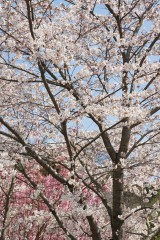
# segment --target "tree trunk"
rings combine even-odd
[[[123,212],[123,170],[120,165],[117,165],[117,168],[113,170],[113,190],[112,188],[113,193],[112,206],[112,239],[115,240],[122,240],[123,238],[122,226],[123,222],[119,217]]]

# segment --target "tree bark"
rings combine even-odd
[[[112,208],[112,239],[115,240],[121,240],[123,239],[123,235],[122,228],[123,220],[120,219],[119,216],[122,215],[123,211],[123,170],[120,165],[117,165],[117,168],[113,170],[113,187],[112,192],[113,190]]]
[[[113,196],[112,203],[112,220],[111,224],[112,230],[112,239],[115,240],[122,240],[123,238],[123,231],[122,226],[123,222],[124,221],[119,218],[122,215],[123,211],[124,200],[123,197],[124,190],[123,181],[123,169],[121,165],[120,159],[122,158],[122,154],[125,156],[123,156],[125,159],[128,148],[130,137],[130,135],[131,131],[129,127],[125,126],[124,126],[122,130],[122,134],[121,139],[119,150],[117,155],[113,171],[113,177],[112,175],[113,181],[112,192]]]
[[[95,240],[102,240],[101,237],[98,227],[96,223],[93,218],[93,216],[88,216],[86,217],[89,223],[91,232],[92,234],[92,239]]]

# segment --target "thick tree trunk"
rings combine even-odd
[[[89,223],[91,232],[92,234],[92,239],[95,240],[101,240],[101,236],[97,225],[95,221],[94,220],[93,216],[88,216],[86,217]]]
[[[123,222],[119,217],[123,212],[123,170],[120,165],[117,165],[117,168],[113,170],[113,187],[112,192],[113,190],[112,208],[112,239],[115,240],[121,240],[123,239],[123,235],[122,226]]]
[[[122,157],[122,153],[124,158],[126,155],[128,148],[130,138],[130,134],[131,132],[130,127],[126,126],[124,126],[122,130],[122,134],[121,139],[119,150],[117,156],[117,158],[115,162],[116,166],[113,171],[113,187],[112,192],[113,196],[112,203],[112,239],[115,240],[122,240],[123,238],[123,233],[122,226],[123,222],[119,217],[122,215],[123,211],[123,207],[124,203],[123,194],[124,190],[123,189],[123,169],[121,166],[120,160]]]

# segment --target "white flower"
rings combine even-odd
[[[15,45],[15,40],[13,39],[8,39],[7,42],[8,47],[14,47]]]
[[[120,162],[122,167],[126,167],[126,159],[122,158],[121,157]]]
[[[0,171],[3,171],[3,164],[0,164]]]
[[[74,185],[75,184],[75,180],[73,179],[71,179],[67,182],[72,185],[73,184]]]

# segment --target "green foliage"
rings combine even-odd
[[[157,235],[159,236],[156,236],[154,240],[160,240],[160,234]]]

